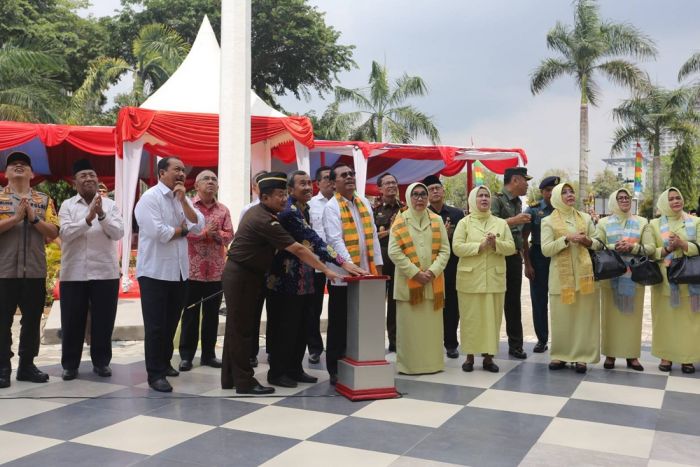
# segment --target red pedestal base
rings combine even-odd
[[[347,398],[352,401],[368,400],[389,399],[398,397],[398,393],[395,387],[385,388],[376,388],[361,390],[354,390],[340,383],[336,383],[336,391]]]

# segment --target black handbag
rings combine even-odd
[[[592,262],[595,281],[605,280],[615,278],[624,275],[627,270],[627,265],[617,252],[608,248],[601,240],[595,238],[591,240],[598,240],[603,246],[603,250],[596,251],[592,250],[589,250]]]
[[[667,277],[669,282],[675,284],[700,284],[700,256],[685,256],[673,259],[667,269]],[[695,241],[689,241],[693,243],[700,251],[700,247]]]
[[[640,243],[640,247],[642,252],[642,256],[633,258],[630,262],[631,278],[633,282],[647,286],[655,285],[663,282],[663,277],[659,265],[648,257],[645,250],[644,245]]]

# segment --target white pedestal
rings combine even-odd
[[[384,346],[384,336],[385,328],[384,321],[386,276],[366,276],[348,278],[348,305],[346,357],[338,362],[338,381],[335,389],[350,400],[367,400],[393,398],[398,396],[395,386],[393,365],[385,359]]]

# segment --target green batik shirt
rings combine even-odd
[[[501,192],[497,192],[492,198],[491,207],[492,214],[500,218],[505,219],[516,216],[522,212],[522,202],[518,196],[514,196],[504,187]],[[522,251],[523,247],[523,242],[522,233],[524,226],[522,225],[510,226],[517,251]]]

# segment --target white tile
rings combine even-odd
[[[62,443],[63,441],[54,439],[4,431],[0,431],[0,446],[3,446],[0,450],[0,464],[8,462],[34,453]]]
[[[648,462],[647,466],[650,467],[691,467],[699,465],[697,464],[678,464],[680,463],[661,461],[652,459]]]
[[[400,423],[417,425],[437,428],[463,408],[463,406],[459,405],[405,398],[374,401],[353,414],[353,416],[358,417]]]
[[[314,435],[345,418],[346,416],[320,412],[275,406],[268,406],[236,419],[220,427],[302,440]]]
[[[581,382],[572,396],[572,399],[577,399],[600,402],[619,404],[658,409],[662,407],[664,395],[664,390],[612,384],[583,381]]]
[[[700,458],[698,455],[698,448],[700,445],[700,437],[696,436],[682,434],[657,431],[655,435],[650,458],[658,462],[663,462],[675,465],[700,465]]]
[[[424,382],[437,383],[482,388],[488,388],[500,380],[506,373],[520,364],[519,362],[508,360],[494,360],[501,370],[497,373],[492,373],[483,370],[479,358],[475,363],[475,367],[473,372],[467,373],[461,370],[461,365],[464,360],[462,359],[451,360],[445,364],[445,370],[439,373],[428,375],[415,376],[403,375],[397,375],[397,378],[414,380]]]
[[[591,466],[608,467],[646,467],[648,459],[574,448],[542,443],[536,443],[531,449],[519,465],[519,467],[587,467]]]
[[[465,464],[453,464],[436,461],[429,460],[410,457],[402,456],[390,465],[393,467],[463,467]]]
[[[666,390],[696,394],[700,394],[700,380],[693,378],[688,378],[669,376],[667,380]]]
[[[76,438],[70,441],[84,444],[148,455],[154,455],[162,451],[200,435],[214,428],[212,426],[140,415],[127,420]]]
[[[326,467],[330,466],[337,467],[383,467],[388,466],[397,459],[397,455],[314,442],[304,441],[262,464],[265,467],[287,467],[292,466],[317,467]]]
[[[0,399],[0,425],[8,423],[45,412],[64,406],[65,404],[44,400],[26,399],[4,400]]]
[[[285,397],[296,394],[308,388],[311,385],[300,385],[296,388],[289,388],[275,387],[275,393],[270,396],[260,396],[242,395],[236,394],[235,389],[225,389],[217,388],[200,394],[201,396],[210,397],[227,397],[232,400],[263,405],[270,405],[280,401]]]
[[[468,404],[467,406],[521,413],[554,417],[558,414],[561,409],[569,398],[501,390],[489,389],[482,393]]]
[[[626,456],[639,457],[645,459],[649,457],[654,437],[654,431],[650,430],[576,420],[555,418],[540,437],[539,442],[622,455]]]

